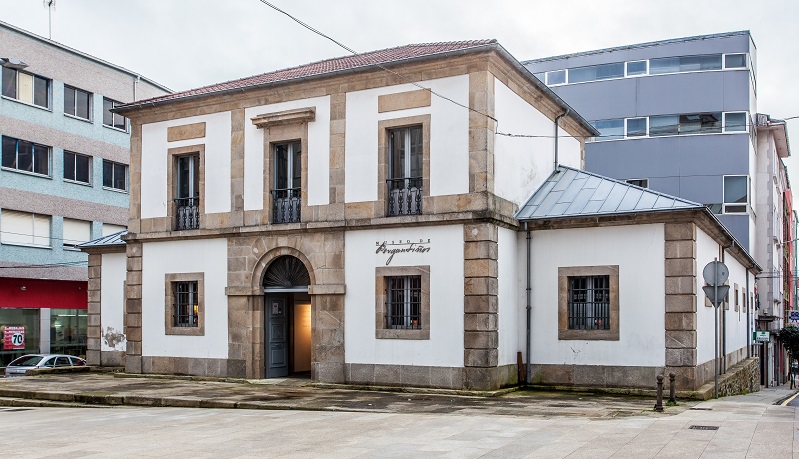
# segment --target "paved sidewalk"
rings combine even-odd
[[[775,459],[799,457],[799,440],[794,436],[797,426],[797,407],[772,405],[792,391],[777,388],[744,396],[705,401],[675,415],[641,415],[609,417],[576,416],[563,409],[565,415],[527,416],[511,415],[491,410],[417,413],[273,410],[115,407],[75,408],[0,408],[0,423],[3,427],[0,450],[10,457],[181,457],[204,458],[309,457],[351,458],[396,457],[593,458],[639,458],[718,459],[752,458]],[[528,409],[538,411],[542,404],[554,404],[553,400],[522,396],[528,400]],[[479,398],[478,403],[489,403],[496,399]]]
[[[155,406],[333,411],[358,411],[392,413],[446,413],[530,416],[576,416],[594,418],[613,418],[635,416],[667,416],[677,414],[695,405],[696,401],[681,401],[679,406],[666,408],[665,413],[653,413],[654,399],[649,398],[583,393],[533,391],[518,391],[495,397],[461,396],[428,392],[414,393],[367,391],[312,386],[308,380],[294,380],[290,379],[263,384],[140,377],[130,378],[101,373],[83,373],[79,374],[59,374],[12,378],[0,378],[0,405],[14,405],[19,406],[68,404]]]

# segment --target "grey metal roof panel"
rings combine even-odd
[[[636,186],[589,172],[564,166],[560,166],[558,171],[554,171],[520,208],[516,215],[517,220],[535,220],[551,218],[584,216],[659,211],[692,208],[705,208],[702,204],[697,203]]]
[[[124,240],[120,239],[127,234],[127,230],[122,230],[122,231],[80,244],[76,247],[83,248],[103,247],[118,246],[123,246],[126,244]]]

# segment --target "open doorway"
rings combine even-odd
[[[275,378],[291,376],[310,377],[311,365],[311,301],[307,292],[310,281],[306,268],[299,259],[289,256],[281,256],[274,260],[267,269],[264,279],[264,321],[265,325],[264,336],[264,378]]]

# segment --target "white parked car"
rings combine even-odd
[[[86,361],[81,358],[73,356],[58,354],[29,354],[18,358],[9,363],[5,370],[5,377],[24,376],[28,370],[39,368],[51,368],[77,366],[83,366],[87,365]]]

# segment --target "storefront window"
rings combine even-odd
[[[40,313],[39,309],[2,308],[0,311],[0,366],[4,367],[12,360],[23,355],[33,353],[39,353],[40,347],[40,327],[39,323]],[[6,327],[24,327],[24,349],[13,349],[5,347],[5,332]]]
[[[50,326],[51,353],[74,355],[76,356],[85,357],[86,351],[87,329],[87,310],[61,309],[51,309],[51,328]]]

